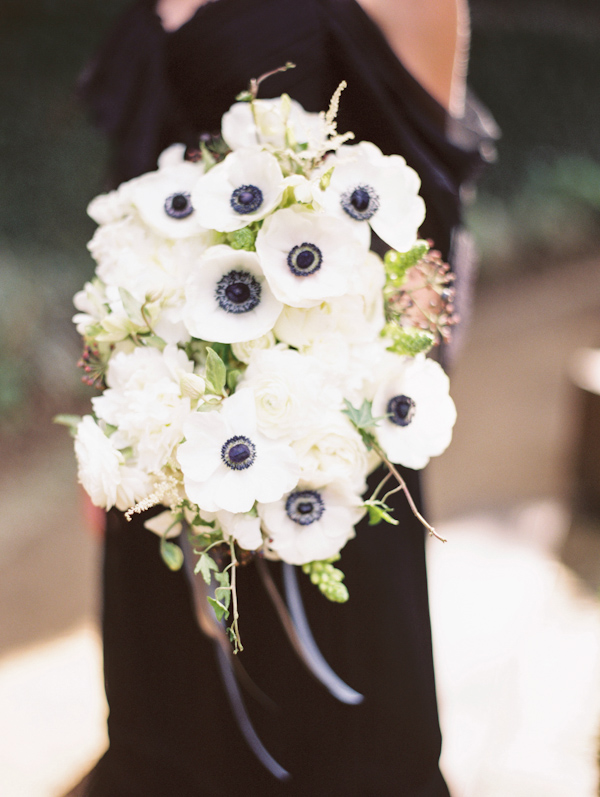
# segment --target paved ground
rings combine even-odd
[[[445,733],[443,765],[457,797],[592,797],[597,794],[595,759],[600,717],[600,611],[592,585],[600,582],[600,533],[593,521],[573,523],[569,510],[574,436],[577,428],[575,393],[567,377],[567,365],[578,346],[600,346],[600,263],[589,262],[481,290],[470,339],[453,377],[453,392],[460,412],[453,446],[429,473],[430,513],[450,540],[446,546],[433,541],[429,551],[432,610],[442,721]],[[96,626],[98,544],[84,529],[69,439],[57,429],[32,457],[17,459],[0,485],[0,717],[0,796],[5,797],[56,797],[93,761],[105,745],[99,647]],[[566,544],[569,567],[559,561]]]

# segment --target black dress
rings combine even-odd
[[[85,793],[92,797],[205,797],[216,795],[302,795],[306,797],[448,797],[438,764],[441,743],[435,694],[422,527],[399,499],[400,527],[363,527],[343,551],[342,565],[351,597],[347,605],[330,604],[300,573],[301,586],[313,633],[326,659],[342,678],[366,697],[361,706],[339,704],[304,668],[292,650],[253,564],[240,570],[238,579],[244,649],[240,660],[252,679],[276,705],[270,707],[248,695],[246,702],[256,730],[270,753],[293,775],[289,782],[279,782],[262,766],[244,742],[227,702],[211,642],[198,630],[184,574],[170,572],[159,558],[157,538],[142,527],[143,518],[126,525],[114,509],[108,516],[105,551],[103,632],[106,688],[110,709],[110,748],[92,774]],[[220,0],[203,5],[192,19],[175,33],[164,33],[150,1],[139,2],[123,16],[84,77],[83,91],[99,125],[109,133],[115,146],[112,178],[115,183],[154,168],[161,149],[178,140],[196,146],[200,132],[218,131],[221,117],[250,79],[292,60],[298,67],[264,83],[259,96],[275,96],[285,91],[311,111],[323,110],[341,79],[349,83],[341,102],[339,129],[377,143],[386,154],[401,153],[421,176],[428,217],[421,234],[432,237],[447,257],[456,246],[460,217],[459,188],[480,166],[483,132],[477,125],[459,124],[460,141],[447,138],[444,111],[402,67],[377,28],[354,0]],[[419,500],[419,480],[416,472],[406,472],[412,495]],[[280,580],[279,564],[269,564],[275,580]]]

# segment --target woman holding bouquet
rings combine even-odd
[[[184,574],[169,571],[158,556],[156,538],[143,527],[144,516],[127,524],[121,513],[111,509],[107,517],[104,581],[103,633],[106,689],[110,708],[110,749],[75,794],[97,797],[188,797],[220,794],[443,797],[449,794],[438,766],[441,741],[436,706],[426,583],[423,528],[400,496],[394,511],[401,525],[362,528],[344,550],[343,565],[351,598],[345,605],[329,604],[307,580],[301,586],[314,637],[332,668],[365,698],[358,706],[338,703],[304,668],[286,638],[254,564],[239,569],[238,586],[243,612],[244,651],[239,657],[242,667],[268,699],[247,698],[250,717],[264,746],[293,776],[285,782],[274,778],[245,743],[233,717],[210,640],[199,631]],[[83,92],[99,123],[115,144],[111,178],[114,184],[155,168],[159,152],[177,141],[196,148],[200,134],[218,132],[222,116],[249,81],[292,60],[297,68],[272,77],[261,86],[261,97],[287,93],[311,112],[325,108],[340,81],[347,81],[338,119],[339,131],[353,130],[357,140],[373,141],[386,154],[399,153],[420,174],[428,214],[420,235],[432,238],[456,271],[459,297],[466,287],[466,240],[460,229],[460,188],[478,170],[483,133],[471,105],[466,122],[464,84],[467,41],[467,12],[460,0],[303,0],[158,0],[140,0],[122,17],[84,78]],[[419,504],[419,481],[415,471],[403,472],[410,491]],[[278,563],[268,563],[274,580],[280,581]]]

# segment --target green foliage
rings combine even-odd
[[[255,251],[255,243],[258,231],[258,228],[255,228],[248,226],[230,233],[226,237],[229,244],[232,248],[236,250]]]
[[[206,381],[207,391],[216,395],[222,395],[225,387],[227,374],[226,367],[223,361],[213,348],[207,348],[206,376],[205,379]]]
[[[402,253],[395,250],[388,250],[384,256],[384,263],[386,275],[386,283],[388,287],[399,288],[403,285],[407,271],[414,266],[426,255],[430,248],[428,242],[419,239],[414,246],[407,252]]]
[[[160,553],[162,558],[165,563],[172,571],[176,571],[180,570],[183,564],[183,553],[180,547],[176,544],[171,542],[164,537],[161,537],[160,544]]]
[[[435,340],[435,336],[431,332],[415,328],[404,328],[395,323],[391,322],[386,325],[382,333],[384,337],[391,338],[391,344],[386,348],[396,354],[414,356],[420,353],[428,352],[433,347]]]
[[[54,423],[68,427],[70,433],[72,437],[76,437],[77,427],[81,421],[81,416],[68,414],[61,414],[54,416],[53,421]]]
[[[369,517],[369,526],[377,525],[381,522],[384,521],[392,525],[398,525],[399,521],[390,514],[393,510],[387,505],[383,501],[372,498],[365,501],[364,505],[367,509]]]
[[[343,572],[337,568],[333,566],[333,562],[339,560],[339,555],[327,560],[316,561],[302,565],[302,569],[305,574],[309,575],[311,582],[318,587],[321,592],[331,601],[341,603],[346,602],[349,598],[349,593],[347,588],[342,582],[345,577]]]
[[[241,372],[236,369],[232,369],[228,371],[226,381],[228,389],[232,392],[234,392],[236,388],[238,382],[241,376]]]
[[[360,408],[356,408],[346,399],[344,399],[345,409],[341,411],[348,416],[356,429],[361,430],[371,428],[377,424],[377,420],[372,415],[372,403],[365,399]]]

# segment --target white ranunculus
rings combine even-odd
[[[330,558],[339,552],[346,542],[354,536],[354,526],[364,514],[361,498],[341,484],[331,483],[318,489],[301,482],[294,490],[275,502],[267,504],[259,503],[257,507],[264,529],[268,536],[268,548],[286,563],[298,565]]]
[[[148,295],[159,297],[163,303],[174,305],[181,302],[185,280],[212,241],[213,234],[205,232],[189,238],[167,241],[146,227],[135,217],[128,217],[117,222],[100,227],[87,246],[98,264],[97,274],[105,284],[125,289],[142,304]]]
[[[108,509],[115,505],[120,509],[127,509],[148,494],[151,485],[147,476],[138,469],[126,465],[122,454],[91,416],[84,416],[77,428],[75,443],[75,451],[78,464],[78,479],[90,497],[94,505]]]
[[[332,481],[348,483],[356,493],[364,492],[369,467],[368,453],[360,435],[352,425],[347,417],[340,412],[331,412],[321,417],[321,424],[314,426],[305,436],[293,442],[293,447],[298,457],[301,470],[301,480],[317,487],[322,486]]]
[[[456,417],[455,406],[449,394],[449,380],[440,365],[422,355],[414,357],[395,357],[397,361],[381,382],[375,393],[372,409],[373,417],[385,417],[375,428],[376,437],[381,447],[392,462],[415,469],[420,469],[426,466],[432,456],[440,455],[449,446]]]
[[[255,400],[251,390],[239,389],[236,393],[223,401],[221,411],[191,414],[184,426],[185,442],[179,446],[177,456],[184,478],[188,498],[204,510],[215,512],[222,509],[233,513],[248,512],[256,501],[268,502],[277,500],[297,483],[299,469],[296,457],[290,446],[282,442],[270,440],[257,430]]]
[[[108,388],[99,396],[91,399],[97,416],[116,428],[112,438],[115,446],[121,449],[132,447],[135,452],[138,466],[147,472],[157,472],[165,465],[173,450],[183,437],[183,423],[191,412],[190,398],[181,394],[181,380],[184,374],[193,372],[193,364],[176,346],[167,346],[163,352],[153,348],[136,348],[130,355],[122,352],[110,359],[106,377]]]
[[[325,125],[321,115],[307,112],[298,102],[287,97],[280,97],[273,99],[263,99],[255,100],[252,106],[249,102],[236,102],[222,117],[222,136],[232,150],[259,145],[267,145],[284,150],[288,144],[286,140],[286,128],[290,129],[295,141],[300,144],[321,142],[325,135]]]
[[[276,344],[276,340],[272,330],[267,333],[257,338],[251,340],[236,342],[232,344],[232,351],[235,357],[241,362],[248,364],[254,351],[273,348]]]
[[[196,269],[189,279],[186,288],[186,301],[183,311],[183,320],[191,336],[204,340],[231,343],[245,341],[267,334],[273,327],[284,306],[273,296],[255,253],[235,250],[225,245],[219,245],[210,248],[199,261]]]
[[[409,250],[416,243],[418,230],[425,217],[425,205],[419,194],[420,180],[416,172],[398,155],[384,156],[378,148],[369,142],[361,142],[359,145],[341,147],[337,155],[327,163],[334,165],[330,183],[323,195],[322,203],[327,210],[351,221],[355,227],[367,229],[368,224],[386,244],[401,252]]]
[[[85,416],[78,425],[75,440],[75,452],[78,464],[78,479],[90,497],[94,505],[109,508],[115,505],[117,492],[117,487],[120,481],[120,467],[124,460],[122,455],[113,445],[91,416]]]
[[[334,216],[315,212],[297,205],[276,212],[266,220],[257,237],[256,248],[264,272],[275,295],[279,300],[292,307],[313,307],[332,297],[337,297],[350,292],[366,257],[367,251],[358,241],[348,234],[347,224]]]
[[[326,370],[313,358],[292,350],[277,348],[254,352],[240,385],[252,388],[255,397],[258,429],[269,438],[291,440],[304,435],[319,419],[322,414],[341,405],[342,395],[330,384]]]
[[[108,224],[119,220],[132,213],[133,209],[130,201],[125,192],[119,188],[102,195],[100,195],[91,200],[87,208],[87,213],[97,224],[102,225]]]
[[[241,229],[251,223],[262,219],[278,206],[284,190],[284,178],[277,159],[269,153],[256,148],[244,148],[229,154],[224,161],[218,164],[198,180],[192,194],[192,202],[198,214],[198,218],[206,228],[226,232],[230,232]]]

